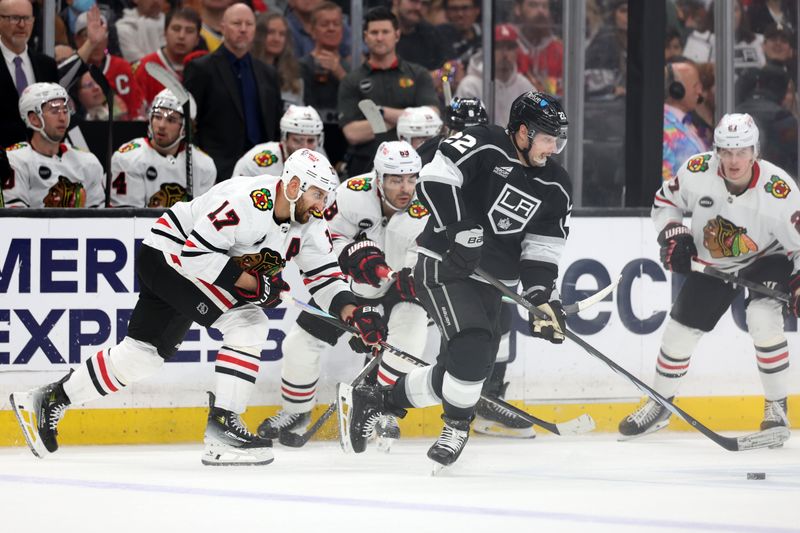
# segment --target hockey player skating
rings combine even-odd
[[[714,151],[694,155],[681,166],[676,176],[662,186],[655,196],[652,212],[665,269],[688,275],[672,307],[657,360],[653,389],[671,399],[678,391],[681,378],[687,373],[691,356],[702,335],[712,330],[741,289],[714,278],[690,270],[693,260],[785,292],[791,289],[793,299],[789,309],[797,316],[800,312],[800,193],[795,190],[796,184],[783,170],[767,161],[759,159],[759,130],[748,114],[728,114],[721,119],[714,132]],[[784,332],[783,303],[751,290],[746,301],[746,321],[749,334],[753,340],[757,366],[765,394],[764,417],[761,430],[788,425],[787,414],[788,346]],[[624,437],[635,437],[662,429],[668,424],[670,412],[650,400],[620,422],[619,431]],[[691,227],[683,226],[683,212],[692,212]]]
[[[281,141],[258,144],[245,153],[236,163],[232,176],[254,176],[264,174],[280,176],[283,170],[284,161],[294,152],[301,149],[319,150],[324,141],[323,128],[323,123],[317,111],[312,106],[302,106],[290,105],[280,120]]]
[[[178,202],[155,222],[137,257],[137,270],[141,291],[123,342],[90,356],[85,363],[59,381],[31,391],[11,393],[11,402],[28,444],[35,455],[42,457],[57,450],[57,425],[68,406],[87,403],[120,390],[155,373],[177,350],[193,322],[220,330],[224,343],[217,353],[215,368],[216,383],[204,437],[205,447],[201,462],[207,465],[266,464],[272,461],[271,441],[250,433],[240,418],[256,380],[262,348],[267,339],[268,321],[262,308],[279,305],[282,292],[290,289],[279,274],[286,260],[295,260],[304,274],[306,286],[323,308],[353,325],[368,345],[386,338],[382,317],[371,307],[357,306],[337,263],[322,219],[312,215],[323,209],[328,195],[338,184],[337,176],[324,155],[303,149],[287,160],[282,178],[263,176],[224,181],[191,202]]]
[[[417,357],[422,357],[427,337],[427,316],[416,297],[412,272],[417,259],[416,239],[427,223],[428,211],[415,198],[415,188],[421,165],[420,157],[408,143],[401,141],[381,143],[374,160],[375,169],[367,174],[351,178],[338,187],[335,201],[325,213],[342,270],[350,276],[352,290],[361,301],[373,306],[382,305],[387,319],[389,343]],[[282,394],[282,410],[276,415],[265,420],[257,430],[262,437],[277,438],[286,446],[301,446],[305,442],[300,437],[306,430],[310,422],[320,375],[321,357],[329,345],[334,347],[342,333],[340,329],[323,322],[304,311],[284,340],[281,390]],[[391,386],[402,375],[415,367],[388,352],[384,352],[377,375],[377,383]],[[381,447],[388,449],[399,436],[399,428],[394,417],[384,416],[375,428]],[[390,269],[397,273],[396,278],[386,280],[386,272]],[[351,346],[363,351],[363,344],[351,342]]]
[[[426,106],[406,108],[399,118],[397,124],[397,135],[399,140],[407,142],[415,149],[417,149],[430,139],[439,135],[442,131],[443,123],[440,117],[432,108]]]
[[[156,95],[148,115],[148,136],[135,139],[121,146],[112,156],[111,207],[153,207],[168,208],[176,203],[187,199],[186,160],[185,138],[186,126],[182,105],[171,91],[164,89]],[[198,196],[205,193],[215,184],[216,168],[213,161],[209,156],[193,146],[192,153],[192,168],[194,195]],[[191,96],[192,121],[196,114],[196,106]]]
[[[56,83],[34,83],[25,88],[19,98],[18,106],[21,118],[32,132],[30,143],[16,143],[6,149],[11,175],[3,182],[6,207],[101,207],[104,203],[103,183],[104,172],[101,164],[93,154],[76,149],[63,141],[70,124],[71,106],[66,90]]]
[[[562,150],[567,140],[567,118],[557,99],[546,94],[530,92],[517,97],[512,106],[507,130],[494,126],[474,126],[443,141],[433,161],[422,169],[417,192],[432,214],[419,242],[419,258],[414,272],[418,296],[442,333],[442,347],[435,366],[412,370],[387,391],[367,385],[353,389],[340,384],[339,400],[349,408],[349,433],[353,450],[364,451],[365,440],[384,411],[402,413],[405,408],[443,404],[444,429],[427,454],[438,466],[452,464],[463,451],[483,384],[491,371],[500,338],[501,292],[473,274],[478,266],[513,288],[521,281],[525,297],[546,314],[549,319],[530,318],[532,335],[557,343],[563,342],[565,315],[555,287],[560,257],[568,234],[568,217],[572,206],[568,173],[549,156]],[[425,255],[428,250],[444,256],[441,262]]]

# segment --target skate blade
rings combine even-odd
[[[269,464],[274,461],[274,455],[271,449],[267,448],[263,448],[243,450],[226,445],[211,443],[207,443],[201,459],[202,464],[208,466],[261,466]]]
[[[432,466],[431,477],[439,477],[443,475],[447,470],[449,465],[444,465],[434,461],[432,461]]]
[[[339,426],[339,439],[342,450],[346,453],[353,453],[350,437],[349,429],[350,425],[350,411],[352,404],[352,386],[340,382],[337,387],[337,407]]]
[[[617,440],[620,442],[623,442],[637,439],[642,437],[656,432],[664,428],[669,424],[669,419],[661,422],[657,423],[647,430],[639,434],[633,435],[620,435]]]
[[[525,428],[511,428],[487,420],[479,422],[477,418],[473,424],[472,429],[477,433],[494,437],[514,438],[523,439],[531,439],[537,437],[533,427]]]
[[[9,396],[11,405],[21,429],[26,442],[32,453],[38,458],[43,458],[50,453],[39,438],[36,419],[34,413],[39,410],[31,403],[32,399],[32,395],[28,393],[13,393]]]
[[[381,452],[386,453],[390,453],[391,449],[394,444],[398,439],[387,438],[383,437],[376,437],[376,449]]]

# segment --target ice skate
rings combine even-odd
[[[274,459],[271,440],[262,438],[249,432],[238,414],[214,406],[214,395],[210,392],[210,410],[204,437],[205,448],[202,458],[202,464],[211,466],[247,465],[252,466],[270,464]]]
[[[622,436],[619,440],[628,440],[646,435],[660,430],[669,425],[670,411],[652,399],[648,399],[648,401],[631,414],[621,421],[619,425],[619,431]],[[667,399],[671,402],[674,396]]]
[[[64,415],[66,409],[70,403],[63,388],[64,378],[60,381],[41,388],[25,392],[15,392],[10,395],[10,402],[29,448],[36,457],[42,458],[58,450],[57,434],[57,425]]]
[[[392,446],[400,437],[400,430],[397,418],[389,414],[385,414],[380,417],[375,427],[377,449],[386,453],[390,452]]]
[[[384,405],[382,392],[378,386],[363,384],[355,387],[340,382],[337,391],[337,406],[339,414],[340,434],[340,444],[345,452],[352,451],[356,453],[361,453],[365,451],[368,440],[371,436],[381,416]]]
[[[775,401],[765,400],[764,411],[764,418],[760,425],[762,431],[777,427],[789,427],[787,398],[783,398]],[[782,442],[769,448],[780,448],[783,444]]]
[[[260,437],[264,438],[273,439],[277,438],[282,445],[290,447],[302,447],[306,442],[301,437],[309,427],[311,420],[311,416],[310,412],[298,413],[292,413],[282,410],[277,414],[264,420],[259,426],[257,432]]]
[[[440,436],[427,452],[427,456],[434,462],[432,474],[437,475],[442,469],[451,465],[459,458],[469,438],[470,420],[464,420],[452,419],[442,414],[442,418],[445,424],[443,428]]]
[[[512,411],[499,404],[488,401],[482,398],[476,405],[476,417],[471,428],[477,433],[499,437],[522,438],[535,438],[536,434],[532,424],[527,422],[518,416]]]

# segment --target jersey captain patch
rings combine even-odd
[[[787,182],[776,175],[772,175],[770,181],[765,184],[764,188],[766,192],[779,199],[783,199],[787,197],[791,191],[791,190]]]
[[[541,204],[540,200],[509,184],[505,184],[489,211],[488,215],[495,234],[507,234],[521,232],[537,211]]]
[[[269,150],[263,150],[253,155],[253,161],[260,167],[268,167],[278,162],[278,158],[276,154]]]
[[[758,246],[750,237],[746,235],[748,229],[737,226],[732,222],[718,215],[716,218],[709,220],[704,227],[704,235],[703,244],[709,251],[713,258],[732,257],[738,257],[753,252],[758,251]]]
[[[411,218],[420,219],[424,217],[429,215],[428,209],[418,200],[413,200],[408,208],[408,213]]]
[[[696,157],[691,158],[687,163],[687,170],[694,173],[707,171],[709,167],[708,162],[712,156],[708,154],[704,154]]]
[[[372,187],[371,183],[372,179],[368,177],[364,178],[360,177],[355,177],[357,178],[352,178],[347,181],[347,188],[354,191],[369,191]]]
[[[273,202],[271,198],[271,194],[269,190],[265,188],[253,190],[250,194],[251,199],[255,208],[262,211],[266,211],[272,209],[273,205]]]

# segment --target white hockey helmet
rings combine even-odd
[[[66,105],[70,106],[70,100],[67,91],[61,86],[55,83],[40,82],[31,84],[27,86],[19,97],[18,106],[20,116],[27,127],[42,133],[44,129],[43,106],[47,103],[54,100],[64,100]],[[30,112],[36,113],[43,125],[37,128],[31,123],[28,116]],[[69,106],[70,112],[73,110]]]
[[[303,193],[311,186],[316,186],[331,194],[339,184],[338,175],[326,157],[320,153],[309,149],[301,149],[291,154],[285,161],[282,176],[284,183],[288,183],[293,177],[297,177],[301,184],[300,188]]]
[[[754,159],[758,157],[759,151],[759,130],[753,119],[749,114],[732,113],[724,115],[717,126],[714,131],[714,145],[715,149],[724,148],[740,148],[753,146],[754,151]]]
[[[402,209],[392,204],[388,199],[384,191],[384,176],[388,174],[391,175],[403,175],[418,174],[421,170],[422,166],[422,162],[420,157],[414,148],[406,141],[389,141],[381,143],[378,149],[374,161],[374,166],[377,176],[377,187],[384,202],[393,209],[398,211]]]
[[[399,118],[397,124],[397,135],[400,140],[410,142],[411,139],[419,137],[433,137],[440,133],[443,123],[438,114],[431,108],[426,106],[406,108]]]
[[[314,135],[318,136],[317,147],[324,145],[323,123],[319,114],[312,106],[302,106],[290,105],[280,120],[280,130],[282,142],[285,142],[289,133],[304,135]]]

